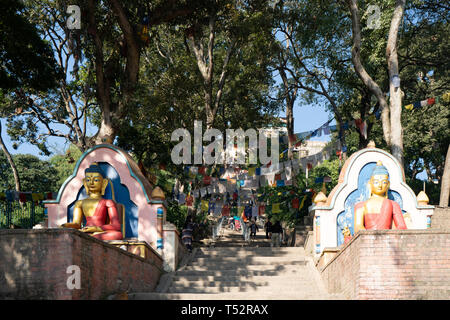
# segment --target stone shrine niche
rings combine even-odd
[[[358,188],[348,195],[344,203],[345,210],[338,214],[337,219],[337,245],[339,246],[344,243],[344,237],[343,232],[345,227],[349,228],[352,236],[354,233],[354,208],[357,203],[365,201],[369,198],[370,190],[368,186],[372,171],[377,162],[366,163],[358,175]],[[403,208],[403,203],[401,195],[394,190],[390,189],[388,192],[388,199],[395,201]],[[410,216],[403,210],[401,210],[408,225],[408,229],[412,228]]]
[[[377,162],[381,161],[389,173],[390,186],[387,198],[394,201],[399,205],[408,229],[427,229],[427,222],[432,215],[434,207],[418,201],[416,196],[412,190],[406,183],[403,169],[395,158],[386,151],[376,148],[372,144],[368,147],[353,154],[345,163],[340,173],[338,183],[327,197],[323,195],[316,197],[315,204],[311,210],[314,214],[315,251],[316,255],[320,255],[324,248],[335,248],[344,244],[344,237],[343,233],[345,226],[349,229],[351,234],[354,235],[355,222],[354,217],[354,204],[367,200],[370,192],[368,184],[372,171]]]
[[[143,176],[134,160],[123,150],[115,146],[107,144],[95,146],[84,153],[77,162],[73,174],[64,182],[59,191],[56,200],[45,201],[48,212],[48,228],[57,228],[62,224],[72,220],[73,207],[76,201],[87,198],[83,184],[84,172],[92,163],[97,162],[110,181],[105,191],[104,198],[114,200],[125,207],[125,240],[132,239],[145,242],[152,247],[156,248],[158,233],[157,208],[151,204],[151,195],[153,188],[147,179]]]
[[[138,239],[138,209],[135,203],[130,198],[130,193],[126,185],[122,184],[120,180],[120,176],[116,169],[107,162],[98,162],[98,164],[105,173],[109,182],[104,194],[103,198],[107,199],[111,199],[124,206],[125,215],[123,222],[125,223],[124,238],[128,239],[133,238]],[[67,215],[67,221],[72,221],[73,213],[73,208],[76,201],[87,198],[87,195],[84,186],[82,186],[75,200],[68,206]]]

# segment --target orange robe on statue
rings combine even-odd
[[[393,220],[397,229],[407,229],[406,223],[405,223],[401,209],[398,203],[394,201],[388,199],[384,199],[381,208],[380,213],[364,213],[364,226],[366,230],[381,230],[392,229],[392,222]],[[355,205],[355,211],[365,205],[365,202],[361,202]]]
[[[104,232],[91,234],[92,236],[98,239],[103,240],[120,240],[123,238],[121,230],[121,225],[120,223],[116,205],[113,200],[105,199],[101,199],[98,204],[95,211],[94,215],[86,218],[86,226],[93,226],[100,227]],[[109,217],[110,224],[106,224],[107,217]]]

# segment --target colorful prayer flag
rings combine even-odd
[[[281,203],[276,203],[272,204],[272,213],[281,213],[280,204]]]
[[[202,200],[201,203],[201,210],[206,212],[207,210],[208,212],[209,204],[207,200],[206,200]]]

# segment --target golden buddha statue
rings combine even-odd
[[[394,222],[397,229],[407,229],[405,221],[399,204],[394,201],[388,199],[388,192],[390,185],[389,178],[389,174],[386,168],[382,164],[380,160],[376,165],[372,173],[369,183],[371,193],[368,200],[355,205],[355,233],[361,230],[377,230],[392,229],[392,222]]]
[[[113,200],[105,199],[103,197],[109,181],[102,170],[97,163],[92,163],[90,167],[85,170],[85,176],[83,184],[88,195],[87,199],[76,201],[73,212],[73,222],[68,223],[64,223],[61,227],[80,229],[80,231],[88,233],[100,240],[120,240],[123,238],[121,230],[121,225],[116,204]],[[83,215],[86,219],[86,226],[82,228]],[[107,218],[109,218],[109,222],[107,225]]]

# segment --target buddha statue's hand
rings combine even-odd
[[[99,232],[103,232],[103,231],[100,227],[94,226],[88,226],[81,229],[82,232],[90,233]]]
[[[75,223],[73,223],[67,222],[69,223],[65,223],[61,225],[60,224],[60,228],[72,228],[79,229],[80,227],[81,226]]]

